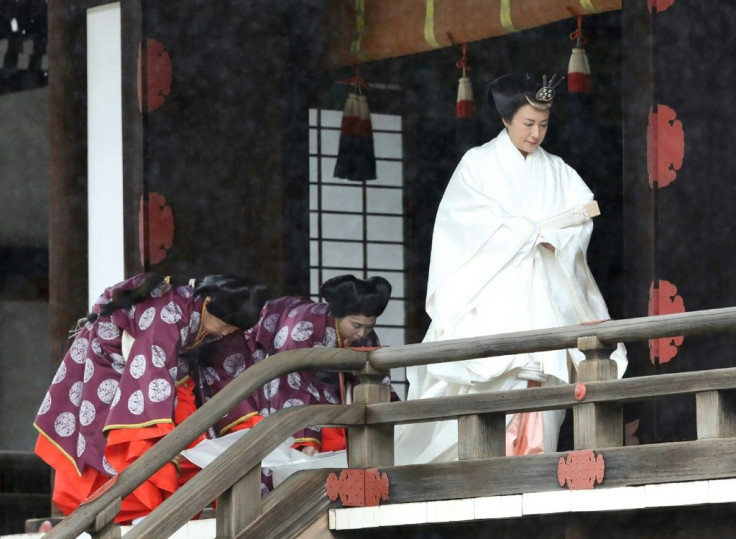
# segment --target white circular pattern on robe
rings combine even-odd
[[[118,473],[116,469],[111,465],[107,459],[103,455],[102,464],[104,469],[108,474],[112,476],[116,476]]]
[[[161,346],[157,345],[152,345],[151,352],[152,350],[152,362],[155,367],[160,368],[164,367],[166,364],[166,356],[165,352]]]
[[[128,308],[124,310],[125,315],[126,314],[129,319],[133,319],[135,315],[135,309],[136,305],[133,305]]]
[[[193,334],[197,333],[199,329],[201,318],[201,314],[197,311],[193,311],[190,317],[189,328],[189,332]]]
[[[262,498],[264,496],[270,493],[269,488],[263,483],[261,483],[260,488],[260,494]],[[262,472],[263,472],[268,468],[262,468]]]
[[[88,400],[84,400],[81,405],[79,415],[81,425],[87,426],[93,422],[96,416],[95,406]]]
[[[102,356],[103,352],[100,344],[98,339],[94,338],[91,343],[91,347],[95,354],[99,356]]]
[[[301,301],[300,299],[295,297],[291,297],[285,302],[285,306],[287,307],[295,304],[300,302]]]
[[[184,358],[180,356],[177,361],[177,366],[179,371],[180,371],[184,374],[188,374],[189,370],[188,363]]]
[[[117,387],[114,392],[114,396],[110,405],[111,407],[112,408],[116,406],[119,402],[121,398],[122,393],[119,387]]]
[[[316,303],[312,308],[312,313],[317,314],[322,314],[326,313],[329,309],[329,305],[325,303]]]
[[[108,404],[112,402],[116,395],[118,388],[118,381],[113,379],[107,379],[102,382],[98,387],[97,391],[97,395],[101,402]]]
[[[143,413],[144,409],[144,397],[142,392],[140,389],[132,393],[128,399],[128,403],[127,404],[129,412],[135,415],[139,415]]]
[[[299,307],[292,309],[287,315],[288,318],[292,318],[299,314],[299,312],[300,310]]]
[[[145,373],[146,367],[146,357],[142,354],[137,354],[131,362],[129,370],[132,377],[138,379]]]
[[[97,333],[101,339],[106,340],[111,340],[115,339],[120,336],[120,331],[119,327],[115,324],[110,322],[98,322]]]
[[[94,323],[88,320],[89,321],[85,322],[84,326],[87,331],[91,331],[94,325]]]
[[[265,350],[259,348],[254,353],[253,351],[252,358],[255,364],[256,363],[266,358],[266,354]]]
[[[263,385],[263,392],[264,396],[267,400],[271,400],[278,390],[280,385],[280,378],[277,378]]]
[[[279,349],[283,347],[286,341],[287,337],[289,333],[289,326],[283,326],[274,337],[273,344],[275,349]]]
[[[220,382],[220,378],[216,370],[211,367],[206,367],[203,371],[207,385],[212,385],[216,382]]]
[[[317,432],[321,432],[321,427],[315,426],[311,427],[308,428],[311,430]]]
[[[294,327],[291,332],[291,337],[294,341],[301,342],[308,340],[312,335],[314,331],[314,327],[312,323],[308,321],[299,321]]]
[[[239,353],[236,353],[229,356],[225,359],[223,363],[223,367],[226,373],[231,376],[236,376],[242,373],[245,369],[245,359],[243,354]]]
[[[304,402],[300,399],[296,398],[292,398],[294,399],[289,399],[284,402],[283,407],[284,408],[288,408],[296,406],[303,406]]]
[[[76,407],[80,406],[81,401],[81,397],[83,385],[83,381],[76,381],[71,387],[69,391],[69,397],[72,404]]]
[[[77,447],[76,451],[77,457],[80,457],[84,452],[86,448],[86,441],[83,435],[80,433],[78,436],[77,443]]]
[[[54,425],[55,432],[62,437],[69,437],[76,431],[76,420],[74,415],[70,412],[63,412],[57,416]]]
[[[65,378],[67,371],[66,363],[62,362],[57,370],[55,375],[52,381],[52,384],[56,384],[62,381]]]
[[[177,287],[177,293],[181,296],[185,298],[189,298],[192,297],[193,293],[193,289],[187,286],[182,285]]]
[[[91,359],[87,358],[85,362],[85,368],[84,372],[83,379],[85,383],[89,382],[93,375],[95,370],[94,365]]]
[[[271,314],[265,318],[262,324],[265,329],[272,334],[275,330],[279,318],[279,314]]]
[[[109,298],[103,295],[100,295],[95,302],[95,304],[99,305],[103,305],[112,302],[111,298]]]
[[[287,379],[288,384],[291,388],[296,389],[300,389],[301,385],[301,375],[297,372],[293,372],[288,374]]]
[[[150,382],[148,390],[148,397],[153,402],[162,402],[169,398],[172,392],[171,383],[161,377]]]
[[[177,380],[178,368],[179,367],[171,367],[168,371],[170,376],[172,380]]]
[[[161,297],[167,290],[169,286],[163,281],[162,281],[156,285],[151,291],[150,293],[151,297],[156,298]]]
[[[52,400],[50,394],[47,392],[43,400],[37,415],[42,415],[46,413],[47,413],[51,406]]]
[[[320,396],[319,392],[314,386],[311,382],[307,388],[307,391],[318,401],[320,401]]]
[[[337,348],[337,337],[335,329],[331,327],[326,327],[325,332],[324,343],[326,347],[333,348]]]
[[[272,476],[273,472],[274,471],[270,468],[265,467],[261,469],[264,476],[268,477]]]
[[[89,341],[83,337],[75,339],[71,346],[70,351],[70,355],[72,359],[75,363],[80,364],[84,363],[86,356],[86,351],[89,345]]]
[[[112,367],[118,374],[122,374],[125,368],[125,364],[126,364],[125,360],[122,355],[113,353],[115,354],[110,354],[110,358],[112,359]]]
[[[151,306],[146,309],[141,315],[138,322],[138,326],[140,330],[145,330],[150,326],[154,319],[156,312],[155,307]]]
[[[332,404],[337,404],[339,403],[339,399],[333,394],[331,389],[327,388],[325,388],[324,392],[324,396],[327,401]]]
[[[263,417],[267,417],[272,414],[276,412],[277,410],[273,408],[265,408],[260,411],[260,415]]]
[[[182,311],[180,306],[176,304],[172,301],[165,306],[161,311],[160,316],[161,320],[169,324],[175,324],[182,319]]]
[[[189,330],[187,327],[183,327],[179,329],[180,339],[180,343],[182,347],[186,345],[190,334]]]

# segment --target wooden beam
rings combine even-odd
[[[216,529],[217,537],[233,537],[236,533],[245,528],[259,517],[260,513],[261,481],[261,466],[255,466],[217,498],[216,517]]]
[[[383,504],[455,499],[550,491],[561,489],[557,477],[558,460],[568,453],[551,453],[525,456],[503,457],[480,460],[385,468],[380,472],[386,472],[391,486],[390,497]],[[707,440],[611,448],[595,452],[603,455],[605,466],[605,480],[595,489],[686,481],[717,479],[733,477],[736,466],[736,438]]]
[[[316,469],[297,472],[289,477],[276,489],[267,496],[263,503],[262,516],[245,530],[234,538],[239,539],[260,539],[266,537],[301,537],[302,532],[307,538],[313,529],[312,525],[321,526],[314,522],[326,516],[329,508],[339,506],[339,502],[331,502],[327,496],[326,489],[326,481],[330,473],[335,473],[339,475],[340,469]],[[314,537],[332,537],[327,532],[323,535],[314,535]],[[294,499],[298,499],[298,503],[294,503]]]
[[[698,439],[704,439],[736,436],[736,391],[708,391],[696,393],[696,422]]]
[[[500,413],[493,414],[476,414],[460,417],[458,421],[458,460],[466,460],[505,456],[506,450],[506,414]]]
[[[465,396],[461,400],[454,397],[447,397],[368,405],[366,409],[366,422],[370,424],[393,423],[410,423],[434,420],[455,419],[464,415],[483,413],[512,413],[569,408],[580,402],[575,397],[575,385],[565,385],[504,391]],[[667,396],[694,394],[703,391],[732,389],[736,387],[736,368],[640,377],[628,379],[586,383],[585,403],[601,403],[615,401],[621,403],[645,401]]]
[[[604,321],[599,323],[509,333],[494,335],[381,348],[369,353],[369,361],[375,368],[383,370],[407,366],[441,363],[465,359],[492,357],[511,354],[569,348],[576,348],[579,337],[594,336],[608,344],[648,340],[654,338],[736,331],[736,307],[724,308],[656,316]]]

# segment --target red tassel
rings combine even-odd
[[[375,157],[372,124],[366,96],[350,92],[345,105],[342,121],[338,153],[333,177],[356,181],[376,180],[376,161]]]
[[[570,33],[570,39],[576,42],[576,45],[572,51],[568,66],[568,91],[571,93],[588,93],[592,91],[592,84],[591,73],[587,55],[585,49],[581,46],[587,42],[582,33],[582,16],[577,16],[577,29]]]
[[[459,80],[456,109],[456,118],[474,118],[476,115],[476,108],[471,83],[468,77],[463,76]]]
[[[579,92],[584,93],[588,93],[592,91],[592,82],[589,64],[586,52],[582,47],[575,47],[572,51],[568,67],[568,91],[571,93]]]

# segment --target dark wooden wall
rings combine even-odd
[[[622,42],[624,95],[624,187],[626,304],[624,313],[627,317],[646,316],[650,283],[666,281],[673,284],[686,312],[736,305],[736,292],[731,267],[736,256],[731,236],[736,224],[736,217],[731,208],[735,193],[730,177],[736,165],[736,155],[730,150],[733,110],[729,103],[735,70],[730,58],[736,44],[731,28],[736,21],[736,4],[722,0],[706,3],[693,0],[677,0],[658,12],[648,12],[646,3],[625,2],[622,12],[625,31]],[[633,357],[632,374],[666,373],[734,366],[731,351],[736,343],[732,334],[685,338],[673,358],[665,357],[652,363],[646,346],[630,346]],[[668,174],[660,168],[657,181],[651,185],[647,165],[647,150],[660,157],[667,151],[647,140],[648,111],[651,107],[661,113],[670,108],[677,115],[672,127],[681,126],[684,133],[684,150],[681,163],[673,163]],[[694,438],[694,401],[687,399],[644,408],[641,436],[648,441]],[[659,139],[677,147],[677,137],[660,130]]]

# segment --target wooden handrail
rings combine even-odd
[[[128,495],[149,477],[183,450],[200,434],[213,425],[236,405],[267,382],[284,374],[304,369],[323,370],[359,370],[365,365],[367,353],[346,349],[313,348],[287,351],[255,364],[207,402],[173,431],[163,438],[116,477],[114,484],[95,499],[79,507],[70,515],[59,523],[45,536],[49,538],[75,538],[93,525],[97,515],[114,500]]]
[[[736,307],[724,308],[666,315],[635,318],[539,330],[533,330],[485,336],[382,348],[369,352],[368,359],[373,367],[385,370],[393,368],[440,363],[469,359],[498,356],[510,354],[570,348],[576,348],[578,337],[596,336],[604,343],[633,342],[662,337],[736,331]]]
[[[568,408],[580,403],[575,397],[575,384],[566,384],[527,389],[511,390],[465,395],[460,400],[456,397],[443,397],[367,405],[366,410],[366,423],[370,425],[399,424],[455,419],[464,415],[483,413],[498,413],[507,414]],[[590,382],[585,383],[586,388],[585,403],[602,403],[614,401],[618,403],[649,401],[660,397],[694,394],[709,391],[729,390],[736,387],[736,367],[704,371],[646,376],[619,380]]]
[[[46,535],[50,538],[75,537],[94,525],[96,516],[116,500],[126,496],[184,449],[202,432],[206,431],[235,406],[267,382],[284,374],[300,370],[331,370],[358,371],[366,367],[366,362],[379,371],[386,371],[397,367],[437,363],[526,352],[570,348],[575,348],[580,337],[596,336],[605,343],[638,341],[669,336],[736,331],[736,308],[731,307],[678,314],[607,321],[599,323],[503,334],[486,337],[471,338],[384,348],[368,352],[349,349],[314,348],[286,351],[255,364],[206,403],[173,431],[118,475],[114,483],[94,500],[81,506]]]
[[[235,442],[151,513],[150,518],[145,519],[125,534],[130,539],[149,537],[168,537],[255,466],[259,467],[262,460],[296,431],[309,425],[333,425],[346,426],[363,424],[365,407],[357,405],[315,405],[283,409],[269,416],[254,426],[250,432]],[[230,465],[237,461],[237,470]]]

